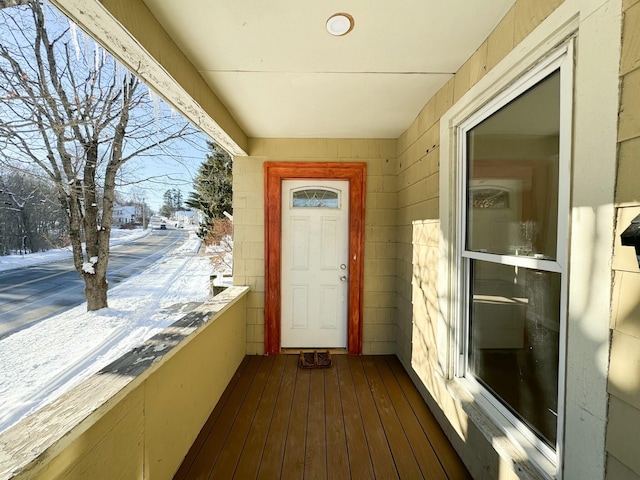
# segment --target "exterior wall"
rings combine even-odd
[[[364,310],[363,327],[363,354],[394,353],[396,338],[395,319],[394,315],[396,287],[395,238],[396,210],[395,162],[396,140],[318,139],[251,139],[249,143],[249,157],[235,157],[233,176],[234,218],[234,282],[238,285],[247,285],[251,287],[248,299],[247,326],[247,354],[264,354],[264,186],[263,163],[269,161],[350,162],[363,162],[367,164],[365,219]]]
[[[234,213],[233,232],[233,280],[235,285],[245,285],[251,287],[247,297],[247,330],[246,334],[247,342],[246,353],[251,355],[256,354],[264,355],[264,297],[265,293],[264,264],[265,260],[264,237],[264,188],[263,159],[257,159],[249,157],[235,157],[233,161],[233,209]]]
[[[59,400],[3,433],[0,442],[0,478],[56,480],[171,479],[174,475],[245,355],[245,335],[246,289],[233,287],[211,301],[211,318],[194,333],[195,323],[177,323],[146,344],[153,352],[159,346],[171,345],[171,336],[175,334],[179,343],[138,376],[118,373],[147,360],[134,353],[119,360],[112,373],[108,370],[94,376],[71,391]],[[87,417],[69,429],[69,425],[55,426],[66,417],[81,414]],[[42,446],[47,437],[57,433],[61,437],[46,449]],[[24,464],[18,462],[28,455],[38,455]],[[102,398],[108,399],[99,407]]]
[[[637,440],[637,435],[640,430],[640,296],[640,271],[633,246],[621,246],[620,235],[640,212],[640,188],[638,184],[640,173],[640,3],[636,0],[623,1],[623,17],[622,54],[620,72],[622,86],[618,138],[619,145],[618,172],[616,194],[617,222],[613,263],[614,284],[611,327],[612,331],[612,342],[608,390],[610,395],[609,404],[609,422],[607,430],[607,479],[623,480],[640,479],[640,445]]]
[[[398,139],[398,207],[399,217],[398,240],[398,308],[397,316],[398,340],[397,354],[406,366],[410,364],[414,309],[412,303],[413,285],[429,284],[433,286],[429,295],[423,298],[424,305],[415,308],[423,308],[428,304],[427,316],[420,315],[416,318],[428,319],[429,324],[417,327],[435,330],[435,325],[431,325],[431,320],[435,321],[437,313],[436,290],[438,265],[437,244],[426,248],[425,239],[434,236],[426,231],[433,227],[433,222],[421,223],[426,220],[439,221],[439,199],[440,117],[554,10],[564,0],[518,0],[509,11],[486,40],[462,66],[454,76],[423,108],[414,122]],[[412,264],[414,257],[413,240],[419,245],[417,257],[421,264]]]
[[[435,376],[438,369],[437,337],[438,297],[437,293],[440,231],[439,211],[440,117],[558,6],[563,0],[528,1],[518,0],[486,40],[449,81],[423,108],[417,118],[398,140],[398,224],[397,236],[398,263],[397,298],[397,354],[418,385],[423,387],[423,394],[452,443],[475,478],[516,478],[514,471],[520,469],[520,475],[536,477],[526,466],[518,466],[517,459],[511,463],[498,455],[485,435],[474,425],[454,402],[444,386]]]
[[[414,308],[419,309],[415,318],[437,318],[437,290],[438,253],[439,201],[439,168],[440,142],[439,119],[453,104],[455,85],[455,76],[427,103],[411,126],[398,140],[397,182],[398,190],[398,217],[397,240],[398,261],[397,300],[397,348],[396,353],[407,367],[411,362]],[[413,304],[414,299],[419,299],[417,303]]]
[[[616,28],[620,10],[619,1],[518,0],[496,28],[458,72],[424,107],[417,118],[398,140],[398,237],[397,354],[423,391],[423,395],[475,478],[538,478],[539,474],[525,455],[518,451],[477,407],[473,399],[454,382],[445,381],[450,365],[443,364],[441,335],[452,335],[442,331],[442,298],[438,297],[439,241],[442,237],[439,208],[442,199],[439,189],[442,156],[440,117],[514,50],[526,55],[526,49],[517,48],[546,18],[560,9],[563,19],[574,15],[579,26],[576,82],[576,98],[574,157],[591,168],[579,167],[574,173],[572,252],[584,252],[571,258],[572,282],[570,289],[568,351],[566,425],[563,478],[600,478],[604,460],[602,448],[607,405],[604,390],[607,375],[609,290],[612,227],[606,217],[612,217],[614,146],[615,122],[599,120],[602,104],[585,99],[589,92],[607,102],[606,117],[611,120],[617,92],[609,80],[616,72],[613,61],[617,62]],[[612,393],[608,439],[609,478],[634,478],[640,467],[637,443],[634,439],[640,426],[640,355],[640,308],[637,300],[640,277],[632,247],[616,248],[616,256],[625,255],[625,267],[616,272],[617,327],[613,334],[612,376],[618,371],[619,384],[608,383]],[[640,29],[640,3],[636,0],[623,1],[626,10],[625,39],[623,50],[623,105],[620,116],[620,166],[617,189],[620,223],[618,235],[640,211],[640,196],[637,189],[637,159],[640,154]],[[593,58],[613,58],[605,67]],[[596,95],[599,82],[609,88]],[[597,153],[593,149],[605,144],[606,148]]]

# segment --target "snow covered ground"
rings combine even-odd
[[[192,231],[187,241],[150,268],[109,290],[109,308],[94,312],[86,312],[86,303],[0,340],[0,432],[5,430],[25,416],[56,398],[116,359],[180,318],[186,313],[191,302],[203,302],[209,298],[209,280],[212,270],[209,255],[195,255],[201,242]],[[134,229],[126,238],[120,237],[116,242],[128,241],[149,232]],[[64,252],[41,254],[40,262],[48,261]],[[12,262],[11,257],[0,257],[0,268],[7,268]],[[15,261],[22,267],[32,254]]]

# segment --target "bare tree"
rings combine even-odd
[[[23,196],[10,189],[9,190],[3,182],[0,185],[0,194],[10,201],[4,200],[4,209],[11,212],[15,213],[18,225],[19,251],[25,253],[32,250],[31,239],[32,235],[30,231],[28,218],[27,207],[28,203],[33,199],[37,191],[37,188],[26,192]]]
[[[56,185],[59,202],[66,213],[75,268],[84,280],[88,311],[108,307],[106,274],[109,256],[109,242],[116,186],[119,180],[118,172],[126,162],[137,156],[153,154],[179,139],[194,133],[194,129],[180,117],[159,115],[158,104],[138,79],[123,68],[101,48],[85,36],[51,7],[37,0],[16,1],[20,6],[0,9],[0,162],[29,173],[34,165]]]
[[[29,0],[0,0],[0,9],[17,6],[27,4]]]
[[[29,253],[62,246],[66,237],[66,224],[55,195],[55,190],[51,184],[40,179],[9,172],[7,173],[0,172],[0,233],[0,255],[6,255],[12,252]]]
[[[137,188],[133,188],[130,193],[131,199],[130,203],[135,207],[135,214],[137,221],[141,222],[143,228],[147,228],[149,220],[150,214],[150,208],[146,202],[146,198],[145,193],[142,189]]]

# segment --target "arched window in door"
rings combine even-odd
[[[332,189],[321,187],[304,187],[306,188],[296,190],[292,192],[291,204],[293,208],[323,208],[340,209],[340,201],[339,192]]]

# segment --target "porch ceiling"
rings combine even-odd
[[[192,0],[186,3],[161,0],[143,0],[151,12],[225,105],[247,135],[251,137],[396,138],[409,126],[424,105],[480,45],[512,5],[514,0],[462,0],[454,2],[435,0],[405,0],[373,4],[366,0],[307,2],[248,0]],[[325,29],[325,21],[336,12],[346,12],[353,16],[356,26],[344,37],[332,37]]]

